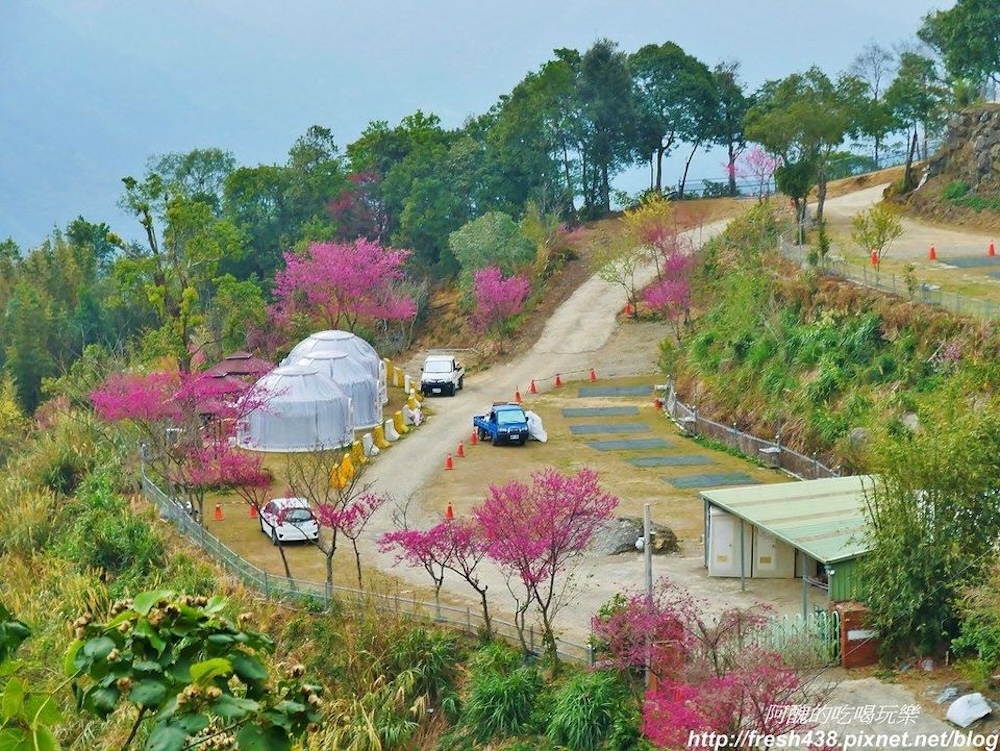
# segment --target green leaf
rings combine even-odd
[[[77,664],[77,656],[83,645],[83,641],[78,640],[72,643],[68,649],[66,655],[64,662],[64,671],[68,677],[76,674],[80,670],[82,666]]]
[[[152,647],[156,650],[157,654],[162,654],[167,643],[162,638],[154,627],[147,620],[139,620],[135,626],[134,633],[146,639]]]
[[[57,703],[52,696],[44,695],[30,695],[26,702],[26,714],[33,724],[40,723],[46,725],[51,725],[59,723],[62,719],[62,714]]]
[[[60,747],[58,742],[52,731],[43,724],[34,728],[33,739],[33,751],[57,751]]]
[[[0,716],[9,719],[18,719],[25,720],[27,719],[24,713],[24,703],[26,692],[23,682],[17,678],[11,678],[8,683],[2,695],[0,695]]]
[[[120,696],[120,691],[114,686],[108,687],[96,687],[87,693],[85,700],[86,704],[90,706],[94,712],[103,717],[108,715],[113,711]]]
[[[129,699],[140,706],[151,708],[156,707],[162,702],[165,697],[167,692],[167,688],[161,681],[153,679],[145,679],[139,681],[134,684],[129,694]]]
[[[229,694],[224,694],[211,705],[213,712],[219,716],[228,720],[238,720],[258,711],[260,706],[257,702],[250,699],[235,697]]]
[[[180,751],[184,748],[188,735],[181,729],[172,724],[161,724],[154,727],[149,737],[145,746],[146,751]]]
[[[171,724],[181,729],[189,736],[196,734],[209,726],[209,718],[203,714],[187,714],[181,716],[175,717]]]
[[[18,728],[5,728],[0,731],[0,751],[33,751],[30,737],[25,730]]]
[[[240,729],[236,737],[241,751],[289,751],[291,747],[291,741],[287,734],[282,730],[273,726],[262,728],[255,724],[249,724]]]
[[[115,642],[110,638],[106,636],[102,636],[86,641],[82,650],[83,655],[88,658],[90,662],[106,658],[109,653],[116,647]]]
[[[138,660],[132,663],[133,671],[144,673],[150,673],[163,674],[163,667],[157,662],[148,660]]]
[[[203,609],[206,614],[215,615],[223,611],[227,604],[227,598],[220,596],[214,596],[209,599],[207,604]]]
[[[230,661],[224,658],[214,658],[193,664],[190,669],[191,681],[196,684],[203,685],[210,683],[217,677],[226,677],[232,674],[233,670],[233,666]]]
[[[173,600],[176,595],[175,591],[164,589],[162,590],[153,590],[141,593],[134,598],[133,603],[133,610],[143,616],[148,615],[149,611],[161,600]]]
[[[236,641],[234,636],[232,634],[218,633],[208,635],[207,641],[213,645],[224,646],[232,644]]]
[[[231,656],[231,662],[234,671],[239,678],[246,683],[252,683],[266,681],[268,677],[268,673],[266,668],[262,662],[254,656],[243,653],[238,653]]]

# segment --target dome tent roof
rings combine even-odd
[[[385,364],[376,351],[367,341],[352,333],[339,330],[324,330],[312,334],[297,344],[282,361],[282,365],[292,364],[305,357],[311,357],[319,354],[344,352],[365,366],[379,385],[379,397],[383,405],[388,402]]]
[[[294,365],[278,367],[258,380],[253,388],[264,404],[252,410],[238,432],[239,445],[250,450],[284,452],[312,451],[347,446],[353,441],[354,422],[351,398],[345,391],[317,368]]]
[[[356,428],[369,428],[382,424],[382,411],[379,396],[379,384],[362,362],[354,359],[346,352],[317,352],[310,356],[298,360],[296,364],[303,367],[314,368],[331,379],[351,397],[353,408]]]

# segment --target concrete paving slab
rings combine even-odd
[[[632,433],[649,432],[651,429],[648,425],[640,423],[625,423],[615,424],[576,424],[568,426],[571,433],[577,435],[604,433]]]
[[[664,449],[672,448],[673,444],[661,438],[651,438],[647,439],[627,439],[615,440],[593,441],[587,443],[587,446],[602,451],[635,450]]]
[[[750,476],[742,473],[704,473],[699,474],[668,478],[662,478],[667,482],[678,488],[686,489],[730,485],[750,485],[759,483]]]
[[[653,391],[653,386],[621,386],[579,387],[578,396],[583,398],[590,397],[629,396],[648,396],[652,397]]]
[[[674,455],[672,456],[659,456],[635,457],[628,459],[629,463],[641,467],[653,467],[697,465],[712,464],[716,463],[711,458],[701,455]]]
[[[630,406],[585,407],[573,408],[562,408],[562,416],[568,418],[600,417],[621,416],[638,415],[640,409],[635,405]]]

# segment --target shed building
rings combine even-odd
[[[857,599],[859,592],[856,564],[859,557],[868,552],[867,524],[864,512],[866,492],[874,486],[872,476],[850,476],[807,481],[707,490],[700,493],[705,505],[705,565],[711,576],[751,578],[802,578],[804,597],[808,587],[818,587],[827,591],[831,603]]]

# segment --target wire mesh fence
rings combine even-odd
[[[663,411],[689,436],[699,436],[732,447],[743,455],[761,462],[767,466],[778,468],[800,479],[817,479],[839,476],[839,471],[822,464],[816,455],[806,456],[781,444],[779,437],[771,441],[740,431],[736,425],[727,425],[709,419],[699,414],[696,406],[686,404],[680,400],[672,382],[656,388],[662,395]]]
[[[268,599],[291,601],[314,610],[326,610],[339,607],[354,608],[374,607],[378,611],[425,622],[450,626],[471,635],[483,634],[486,630],[485,615],[477,609],[458,607],[439,602],[431,602],[398,594],[368,591],[274,574],[249,563],[212,534],[191,515],[184,504],[170,497],[142,470],[141,479],[144,495],[155,504],[162,519],[172,522],[184,537],[202,548],[229,574]],[[560,659],[581,664],[594,665],[594,656],[591,644],[581,644],[557,637],[556,650]],[[516,624],[491,617],[490,624],[493,635],[517,646],[522,646],[522,639]],[[543,651],[541,632],[534,624],[527,624],[523,636],[523,645],[529,654],[537,655]]]
[[[1000,304],[989,300],[970,297],[954,291],[944,291],[937,285],[921,282],[912,276],[883,272],[872,266],[851,264],[844,258],[827,258],[816,259],[815,268],[820,272],[916,302],[941,307],[957,315],[992,320],[1000,318]],[[793,243],[787,235],[780,235],[777,248],[781,254],[803,265],[812,263],[809,247]]]

